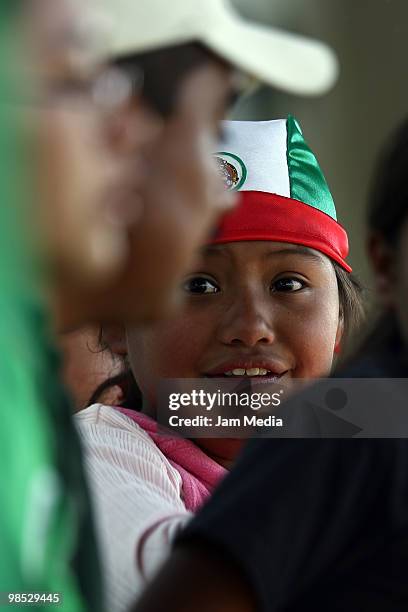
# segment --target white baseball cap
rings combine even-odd
[[[92,0],[102,10],[109,22],[109,31],[103,51],[107,59],[117,58],[195,41],[201,43],[233,65],[259,80],[282,90],[296,94],[311,95],[323,93],[334,84],[338,71],[338,63],[332,50],[323,43],[278,29],[244,20],[234,9],[228,0],[132,0]]]

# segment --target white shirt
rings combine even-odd
[[[105,584],[107,609],[111,612],[121,612],[128,609],[130,605],[140,594],[146,582],[150,581],[170,551],[172,541],[191,516],[182,499],[182,481],[180,475],[147,434],[136,422],[109,406],[95,404],[75,415],[76,424],[84,447],[85,466],[91,491]]]

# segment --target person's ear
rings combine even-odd
[[[393,308],[395,304],[395,260],[393,252],[391,248],[387,243],[379,232],[371,232],[368,238],[367,248],[369,257],[374,274],[376,292],[384,306],[388,308]]]
[[[111,352],[118,356],[123,357],[127,355],[127,348],[125,328],[120,325],[112,325],[114,324],[105,326],[104,327],[101,335],[103,344],[107,346]]]

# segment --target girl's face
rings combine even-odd
[[[333,265],[326,256],[317,251],[294,244],[255,241],[231,243],[206,248],[193,272],[185,279],[184,290],[187,295],[182,311],[172,319],[145,329],[127,329],[128,352],[132,369],[143,394],[154,402],[157,385],[160,378],[194,378],[229,375],[236,370],[235,375],[242,375],[242,368],[246,370],[245,375],[264,374],[270,378],[282,378],[289,382],[294,378],[313,378],[327,375],[331,368],[335,346],[341,339],[342,323],[339,317],[339,302],[337,282]]]

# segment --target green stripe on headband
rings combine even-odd
[[[287,160],[289,176],[291,198],[298,200],[311,206],[327,214],[335,220],[337,220],[335,205],[328,186],[317,161],[313,153],[306,143],[299,125],[295,118],[289,115],[287,119]]]

